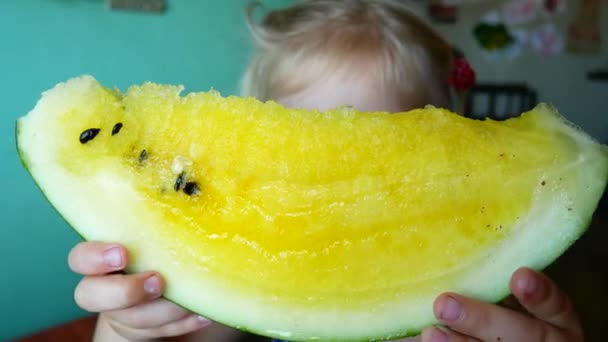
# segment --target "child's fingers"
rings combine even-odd
[[[128,254],[125,248],[116,244],[109,244],[97,242],[82,242],[75,246],[70,252],[68,258],[68,262],[71,269],[75,272],[84,275],[98,275],[112,272],[123,269],[126,265],[128,261]]]
[[[526,341],[544,341],[561,342],[571,341],[566,334],[554,327],[539,320],[499,306],[481,302],[455,294],[450,293],[439,296],[434,305],[434,311],[437,318],[451,329],[465,335],[485,341],[501,341],[505,342]]]
[[[166,337],[182,335],[187,334],[205,327],[209,326],[212,322],[207,319],[194,314],[191,314],[181,319],[164,325],[159,327],[155,328],[149,330],[149,337]]]
[[[440,329],[436,327],[432,327],[425,329],[421,335],[421,342],[474,342],[479,340],[461,334],[447,329]]]
[[[147,272],[138,274],[124,275],[119,274],[102,276],[89,276],[84,278],[78,285],[75,291],[75,299],[77,304],[85,310],[92,312],[98,312],[122,309],[159,297],[164,289],[164,282],[160,276],[153,272]]]
[[[582,328],[569,298],[565,293],[561,291],[553,281],[544,275],[527,268],[522,268],[514,273],[510,283],[510,287],[512,292],[526,309],[526,310],[539,319],[560,328],[567,330],[576,335],[582,335]]]
[[[136,329],[147,329],[161,326],[183,318],[191,314],[191,313],[173,303],[161,298],[152,301],[144,303],[125,309],[105,312],[104,315],[114,321],[119,322],[124,325]]]
[[[209,320],[193,314],[190,314],[178,320],[163,325],[148,329],[134,329],[119,322],[108,319],[108,324],[117,332],[122,336],[130,340],[149,339],[153,339],[163,337],[169,337],[185,335],[201,329],[212,324]]]

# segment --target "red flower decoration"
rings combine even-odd
[[[472,87],[475,83],[476,78],[475,73],[467,61],[464,57],[457,57],[454,61],[454,67],[453,65],[452,73],[448,81],[456,90],[461,91],[466,90]]]

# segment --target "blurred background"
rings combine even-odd
[[[0,341],[16,339],[86,316],[73,302],[73,289],[80,278],[69,271],[66,260],[69,249],[80,240],[46,201],[20,163],[15,149],[14,122],[34,106],[42,91],[73,76],[91,73],[105,86],[115,86],[123,90],[131,84],[147,81],[185,85],[187,91],[201,91],[215,88],[225,95],[238,93],[238,83],[252,49],[244,20],[245,0],[215,1],[185,0],[166,0],[160,12],[153,8],[133,10],[114,8],[143,1],[79,0],[0,0],[0,99],[4,106],[0,111],[0,179],[7,180],[0,207],[2,278],[0,289]],[[479,83],[469,98],[468,112],[501,114],[500,106],[516,112],[504,99],[491,99],[501,93],[553,103],[565,116],[605,144],[608,139],[608,1],[599,0],[403,0],[465,54],[476,71]],[[601,332],[605,319],[600,307],[608,304],[606,211],[605,205],[599,207],[589,233],[549,270],[575,300],[591,340]],[[294,1],[261,1],[269,8],[289,5]],[[147,1],[152,5],[163,1]]]

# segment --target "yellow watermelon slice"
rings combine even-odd
[[[197,313],[234,327],[264,335],[293,340],[364,341],[411,335],[435,322],[431,307],[436,296],[447,289],[493,303],[508,295],[508,279],[520,265],[542,269],[564,252],[584,231],[608,182],[608,150],[562,118],[552,106],[542,104],[517,118],[499,122],[472,120],[432,107],[397,114],[359,112],[347,107],[324,112],[285,108],[273,102],[263,103],[251,98],[223,97],[215,91],[182,95],[183,87],[148,83],[130,88],[125,94],[101,86],[93,77],[86,76],[68,80],[45,93],[33,110],[17,122],[18,149],[24,164],[54,207],[85,239],[123,243],[133,256],[129,271],[157,270],[167,278],[167,298]]]

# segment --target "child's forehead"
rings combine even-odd
[[[311,109],[326,110],[342,106],[350,106],[363,111],[383,111],[396,112],[406,110],[404,103],[410,102],[405,99],[399,98],[395,91],[390,91],[390,87],[384,85],[380,77],[372,69],[356,68],[349,68],[327,73],[319,77],[305,86],[299,91],[276,100],[286,106]]]

